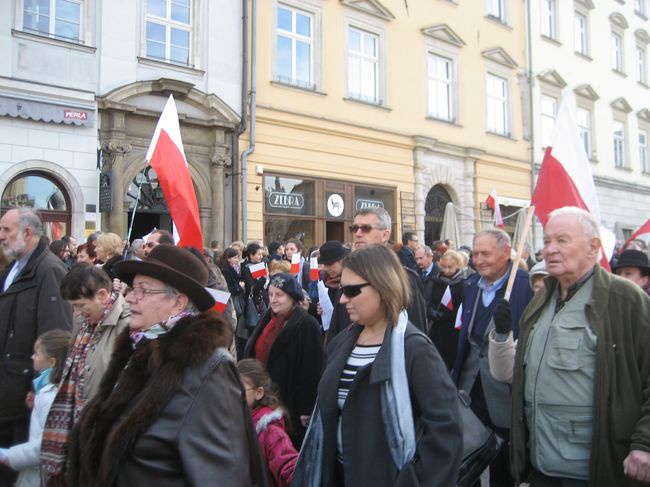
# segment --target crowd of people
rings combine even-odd
[[[392,218],[383,208],[366,208],[355,213],[348,242],[328,241],[307,250],[297,236],[274,242],[234,242],[222,249],[216,240],[206,249],[176,247],[172,234],[162,229],[128,243],[115,233],[92,233],[81,245],[72,235],[48,243],[37,213],[27,207],[8,210],[0,220],[0,350],[0,486],[218,485],[239,486],[453,486],[476,459],[467,452],[468,413],[502,440],[485,465],[491,486],[540,486],[635,485],[650,482],[650,265],[644,241],[632,241],[611,260],[612,274],[601,268],[599,226],[590,214],[573,207],[553,211],[544,230],[544,250],[515,255],[509,234],[497,228],[478,231],[470,246],[458,246],[451,240],[422,244],[415,233],[405,231],[399,243],[391,241]],[[215,291],[230,295],[225,308],[216,305]],[[479,472],[462,484],[480,486]]]

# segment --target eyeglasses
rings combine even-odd
[[[384,230],[384,228],[378,227],[367,224],[359,225],[355,224],[349,226],[349,231],[352,233],[356,233],[360,230],[364,233],[368,233],[372,231],[373,229]]]
[[[130,295],[134,297],[138,300],[143,299],[146,295],[155,294],[162,294],[168,291],[164,289],[147,289],[140,287],[127,287],[125,295]]]
[[[351,298],[358,296],[361,292],[362,288],[371,284],[367,282],[365,283],[342,286],[340,288],[342,292],[346,297]]]

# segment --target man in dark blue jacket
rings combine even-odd
[[[511,412],[511,393],[509,385],[497,381],[490,375],[488,357],[488,334],[495,325],[495,321],[510,320],[515,340],[518,335],[518,325],[519,319],[533,295],[528,279],[528,272],[518,269],[508,308],[507,303],[502,304],[511,268],[511,241],[509,235],[502,230],[491,229],[480,232],[474,239],[473,250],[473,259],[477,272],[464,282],[462,301],[463,305],[462,324],[459,338],[456,362],[453,369],[452,376],[459,390],[463,390],[470,396],[472,409],[482,422],[491,428],[508,443]],[[492,486],[513,485],[514,481],[510,475],[507,448],[504,448],[490,467],[490,482]]]

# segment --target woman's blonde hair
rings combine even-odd
[[[459,268],[457,269],[463,269],[465,266],[465,260],[462,255],[458,252],[453,250],[447,250],[440,259],[440,263],[444,260],[449,260]]]
[[[97,238],[97,242],[104,250],[109,256],[117,256],[122,255],[124,248],[122,240],[117,234],[111,233],[101,233]]]
[[[289,273],[291,269],[291,265],[288,261],[282,260],[283,261],[277,260],[272,260],[269,264],[269,274],[273,274],[283,272]]]
[[[393,326],[397,323],[401,310],[407,308],[411,301],[411,287],[405,271],[395,253],[384,245],[372,245],[353,252],[344,263],[344,267],[366,280],[379,294],[386,309],[387,317]]]

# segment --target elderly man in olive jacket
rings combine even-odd
[[[578,208],[565,207],[551,213],[544,229],[544,256],[549,274],[545,290],[540,291],[529,304],[520,321],[519,345],[516,356],[512,395],[511,462],[513,473],[522,481],[526,476],[532,487],[543,485],[602,486],[624,486],[650,482],[650,338],[650,298],[637,286],[600,268],[598,264],[601,246],[598,224],[592,215]]]
[[[42,224],[37,215],[29,208],[10,209],[0,220],[0,247],[13,261],[0,277],[0,350],[2,354],[0,365],[0,448],[27,441],[29,413],[25,405],[25,398],[30,389],[33,373],[31,357],[35,340],[40,334],[53,329],[71,329],[72,319],[71,307],[60,297],[59,285],[66,272],[63,262],[49,251],[46,241],[40,239]],[[0,486],[11,485],[12,473],[4,468],[0,471]]]

